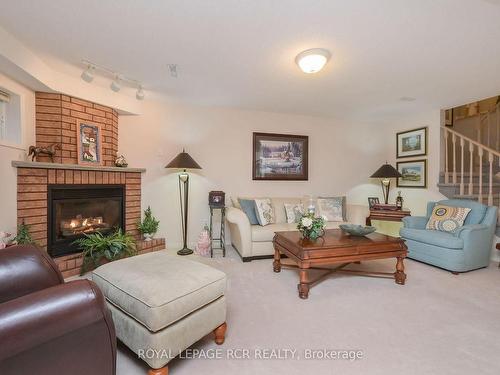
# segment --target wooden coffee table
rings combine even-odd
[[[307,299],[311,285],[317,282],[333,272],[352,273],[367,276],[394,278],[397,284],[404,285],[406,277],[403,261],[407,254],[407,247],[402,239],[377,233],[373,233],[363,237],[350,236],[339,229],[325,230],[325,235],[315,241],[302,239],[299,231],[276,232],[273,242],[275,250],[273,268],[274,272],[280,272],[282,267],[298,268],[300,272],[298,288],[300,298]],[[397,258],[395,273],[379,272],[372,272],[342,269],[351,263],[386,258]],[[310,270],[318,270],[325,271],[319,276],[314,279],[310,278]],[[281,254],[285,255],[290,259],[286,263],[281,261]]]

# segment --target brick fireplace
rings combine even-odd
[[[147,242],[141,240],[135,224],[141,218],[141,174],[146,171],[142,169],[113,167],[118,145],[118,113],[113,109],[79,99],[60,94],[44,93],[36,93],[36,146],[47,146],[53,143],[61,143],[62,149],[57,153],[53,164],[41,157],[37,162],[14,161],[12,165],[17,168],[17,216],[18,224],[23,222],[29,225],[31,234],[38,245],[51,254],[61,254],[66,251],[56,253],[54,242],[50,241],[55,231],[50,226],[53,211],[49,212],[52,196],[48,192],[79,189],[82,194],[85,190],[94,191],[96,187],[123,189],[123,219],[121,223],[125,231],[135,237],[138,251],[142,253],[164,249],[166,244],[163,238]],[[102,144],[104,167],[77,165],[76,142],[77,137],[76,124],[79,119],[100,123],[103,130],[103,139]],[[65,277],[78,275],[82,261],[81,255],[77,253],[53,258]],[[100,216],[91,218],[97,222],[106,216],[102,211]]]

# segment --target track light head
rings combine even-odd
[[[119,78],[118,74],[112,82],[110,86],[111,89],[115,92],[119,92],[121,90],[120,77]]]
[[[89,83],[93,81],[94,77],[93,72],[95,68],[94,66],[90,65],[88,65],[87,69],[82,72],[81,77],[83,80]]]
[[[144,92],[142,86],[139,86],[137,91],[136,94],[136,99],[139,100],[143,100],[145,95],[144,96]]]

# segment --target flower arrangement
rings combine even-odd
[[[305,213],[301,218],[298,223],[297,228],[301,233],[303,237],[307,239],[314,240],[324,235],[324,230],[326,222],[324,217],[315,217],[314,213]]]

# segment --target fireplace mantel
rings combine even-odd
[[[140,173],[145,173],[147,169],[141,168],[128,168],[118,167],[96,166],[89,166],[74,164],[64,164],[56,163],[40,162],[18,161],[12,161],[12,166],[18,168],[52,169],[77,170],[88,171],[111,172]]]

